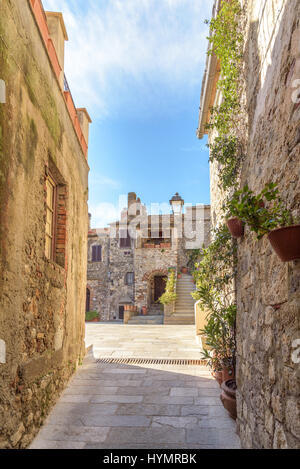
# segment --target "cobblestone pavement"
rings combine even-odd
[[[235,423],[227,414],[220,402],[220,388],[204,366],[151,364],[132,365],[97,363],[96,358],[105,357],[199,358],[199,351],[194,338],[194,326],[126,326],[119,324],[87,324],[86,345],[94,345],[94,355],[90,352],[54,408],[31,446],[32,449],[43,448],[89,448],[93,449],[102,448],[146,448],[195,448],[239,448],[239,440],[235,432]]]

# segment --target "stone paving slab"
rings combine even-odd
[[[219,397],[221,389],[204,366],[183,365],[149,364],[133,365],[97,363],[93,355],[89,354],[52,411],[30,448],[67,449],[116,449],[145,449],[192,449],[239,448],[239,439],[235,432],[235,424],[221,404]],[[186,344],[191,358],[195,358],[193,348],[188,344],[193,342],[192,326],[131,326],[127,328],[121,324],[102,327],[97,324],[87,328],[87,336],[96,344],[96,356],[99,351],[118,355],[120,341],[125,350],[127,342],[131,340],[139,327],[143,327],[134,356],[139,358],[145,345],[142,339],[147,338],[147,353],[152,346],[154,358],[165,354],[166,349],[172,352],[173,346],[175,356]],[[124,333],[129,334],[129,338],[124,339]],[[100,342],[104,340],[105,346]]]

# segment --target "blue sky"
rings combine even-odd
[[[206,59],[207,27],[203,20],[210,18],[213,0],[43,0],[44,9],[63,12],[69,38],[66,46],[65,71],[76,105],[87,108],[93,120],[90,130],[89,157],[90,172],[89,183],[89,210],[92,214],[92,225],[98,228],[116,218],[119,195],[134,190],[145,204],[167,202],[177,190],[188,203],[209,203],[209,179],[208,152],[205,139],[199,141],[195,134],[198,122],[198,112],[202,78]]]

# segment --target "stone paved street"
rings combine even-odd
[[[239,440],[235,432],[235,423],[227,414],[220,402],[220,389],[207,368],[202,366],[149,364],[133,365],[97,363],[96,358],[103,357],[199,358],[199,350],[195,342],[193,326],[125,326],[121,324],[94,324],[87,324],[86,345],[94,345],[94,355],[90,352],[49,416],[45,424],[32,444],[30,448],[108,448],[239,448]]]

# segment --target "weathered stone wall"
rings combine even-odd
[[[238,403],[238,424],[243,446],[263,448],[300,448],[300,417],[299,410],[300,374],[299,365],[292,361],[292,340],[300,338],[300,262],[282,263],[272,249],[266,238],[259,242],[248,231],[238,247],[238,312],[237,323],[238,345],[237,375],[239,392]],[[249,138],[247,148],[247,156],[242,167],[241,184],[249,183],[251,190],[260,191],[266,182],[278,182],[280,192],[288,207],[296,216],[300,217],[300,135],[299,131],[300,117],[300,107],[292,103],[293,81],[300,78],[300,3],[296,0],[269,0],[265,2],[257,1],[248,2],[248,24],[245,57],[246,96],[249,121]]]
[[[238,242],[237,307],[237,373],[238,395],[238,427],[243,447],[250,448],[300,448],[299,403],[300,381],[299,364],[292,361],[293,341],[300,338],[300,262],[282,263],[271,248],[267,238],[259,241],[246,228],[245,237]],[[245,107],[248,132],[240,123],[240,139],[245,142],[246,153],[241,172],[241,187],[247,183],[252,190],[259,192],[268,181],[279,183],[280,192],[288,207],[296,216],[300,217],[300,135],[299,131],[300,107],[291,100],[297,86],[295,80],[300,80],[300,3],[296,0],[253,0],[244,3],[246,15],[244,36],[245,40],[245,61],[242,103]],[[217,165],[213,163],[211,167],[212,221],[214,226],[218,223],[222,194],[217,188]]]
[[[110,247],[109,232],[102,230],[90,230],[88,238],[88,258],[87,281],[87,287],[90,291],[90,310],[99,312],[99,319],[104,320],[109,319],[109,299],[110,295],[108,294],[110,286],[110,280],[108,275],[109,269]],[[92,246],[102,246],[102,258],[101,262],[92,262]]]
[[[6,82],[6,104],[0,104],[0,339],[6,344],[6,354],[1,354],[0,373],[0,448],[25,447],[30,443],[84,353],[84,317],[87,253],[86,249],[88,166],[77,137],[60,88],[54,73],[28,2],[23,0],[0,2],[0,78]],[[59,234],[62,240],[66,237],[64,267],[45,258],[45,169],[54,165],[64,180],[67,191],[65,228]],[[61,210],[60,217],[65,218]]]

